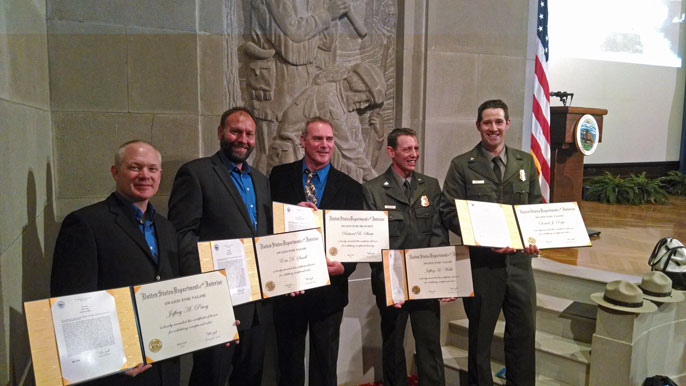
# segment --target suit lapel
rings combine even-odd
[[[110,211],[115,215],[115,223],[140,247],[152,263],[156,263],[143,234],[138,226],[128,213],[127,214],[122,206],[123,203],[118,202],[117,198],[112,195],[108,199],[109,207]]]
[[[245,203],[239,193],[227,169],[221,160],[218,153],[210,158],[214,165],[214,171],[229,193],[231,197],[235,202],[241,214],[245,218],[246,223],[250,224],[250,228],[254,229],[248,212]],[[256,192],[259,191],[257,186],[254,186]],[[255,182],[253,178],[253,186]]]
[[[331,207],[336,199],[338,190],[340,189],[340,184],[339,179],[341,173],[337,170],[331,164],[328,176],[321,202],[317,207]]]
[[[470,154],[470,157],[468,161],[468,166],[472,171],[485,178],[497,184],[499,184],[498,180],[492,168],[491,163],[488,159],[483,156],[479,150],[479,144],[477,147],[473,148]]]
[[[385,193],[397,201],[404,202],[408,202],[406,197],[403,191],[398,185],[397,181],[391,166],[390,165],[384,174],[384,181],[383,185]]]
[[[306,201],[306,197],[302,183],[302,165],[303,159],[293,164],[289,172],[291,174],[288,180],[288,188],[291,189],[292,195],[297,203],[301,202]]]

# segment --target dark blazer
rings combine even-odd
[[[129,209],[130,203],[125,202],[113,193],[105,200],[73,212],[64,219],[55,246],[51,278],[51,297],[60,296],[135,285],[177,277],[182,266],[179,262],[176,233],[171,223],[161,215],[155,214],[153,218],[158,247],[159,264],[155,263],[144,236]],[[153,368],[133,378],[121,374],[94,381],[88,384],[117,385],[179,385],[179,365],[178,358],[168,360],[153,364]]]
[[[344,173],[337,170],[332,165],[329,172],[321,201],[318,206],[321,209],[362,210],[362,189],[359,183]],[[270,176],[271,194],[274,201],[292,204],[296,204],[306,200],[302,179],[302,171],[303,159],[291,163],[275,166],[272,170]],[[348,278],[356,268],[356,263],[343,263],[345,269],[342,275],[332,277],[330,286],[307,291],[303,296],[315,307],[321,310],[323,314],[330,314],[342,310],[348,303]]]
[[[411,184],[412,190],[412,195],[409,202],[397,180],[391,165],[384,173],[363,185],[364,203],[364,208],[368,210],[387,210],[389,215],[389,240],[391,249],[405,249],[431,247],[448,245],[448,236],[447,231],[442,225],[439,212],[441,197],[441,189],[436,179],[414,171]],[[372,273],[372,287],[374,294],[385,296],[383,269],[382,263],[371,263]]]
[[[253,167],[251,174],[256,197],[257,211],[257,231],[253,226],[244,203],[228,171],[216,152],[213,156],[194,160],[183,165],[178,171],[173,184],[169,201],[169,218],[176,228],[179,239],[179,248],[182,256],[193,264],[192,272],[200,272],[197,242],[202,241],[242,238],[267,235],[272,233],[272,213],[269,183],[266,176]],[[241,331],[250,328],[254,322],[261,323],[266,318],[264,301],[245,303],[234,307],[235,316],[241,323],[238,328]],[[252,321],[256,310],[258,321]]]

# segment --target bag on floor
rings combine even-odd
[[[650,255],[648,263],[651,267],[651,271],[661,271],[671,278],[672,282],[672,288],[679,290],[686,290],[686,247],[677,239],[666,237],[658,241]]]

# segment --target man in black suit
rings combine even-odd
[[[249,109],[237,107],[226,111],[221,118],[217,135],[222,149],[212,156],[191,161],[183,165],[179,170],[174,181],[169,201],[169,218],[176,227],[179,240],[180,253],[195,264],[194,271],[200,272],[197,245],[198,241],[241,238],[267,235],[271,233],[271,200],[268,178],[245,162],[255,146],[255,120]],[[260,385],[265,347],[265,323],[268,316],[268,304],[258,301],[235,306],[234,311],[239,324],[240,344],[211,348],[195,353],[190,385],[224,385],[228,379],[231,386],[246,385]]]
[[[348,278],[355,269],[355,264],[328,261],[328,268],[331,279],[331,286],[309,290],[303,295],[292,297],[280,297],[276,299],[274,317],[278,344],[280,374],[279,386],[303,386],[305,381],[304,361],[305,339],[309,326],[310,336],[309,386],[338,385],[336,372],[340,329],[344,308],[348,302]],[[335,169],[330,163],[334,147],[334,137],[331,123],[321,118],[313,118],[308,121],[300,138],[300,142],[305,154],[302,160],[273,167],[270,177],[272,200],[281,202],[323,209],[334,209],[357,210],[362,209],[362,192],[360,184],[347,175]]]
[[[442,226],[439,212],[441,189],[436,179],[415,171],[419,157],[419,146],[414,129],[396,128],[388,136],[387,154],[393,160],[386,172],[363,185],[364,208],[371,210],[387,210],[389,215],[389,240],[391,249],[407,249],[443,246],[448,244],[447,230]],[[372,272],[371,283],[381,318],[383,370],[384,385],[392,386],[407,385],[406,359],[404,353],[404,340],[406,324],[409,316],[415,341],[419,385],[441,386],[445,384],[443,362],[440,341],[440,310],[439,301],[434,299],[414,300],[387,307],[382,263],[371,263]],[[455,298],[448,298],[441,301],[451,301]]]
[[[105,200],[70,213],[63,221],[55,247],[51,278],[51,296],[61,296],[127,286],[177,277],[185,267],[180,266],[176,233],[171,223],[156,212],[149,200],[158,190],[161,174],[161,155],[149,142],[138,140],[124,143],[116,153],[111,171],[116,184],[116,191]],[[87,383],[91,385],[179,385],[179,362],[177,357],[150,365],[138,366],[124,375],[118,374]]]

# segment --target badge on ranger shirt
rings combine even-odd
[[[526,181],[526,174],[524,169],[520,169],[519,174],[519,175],[521,181]]]
[[[428,207],[430,203],[428,197],[426,195],[422,195],[421,198],[421,206],[424,207]]]

